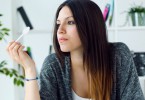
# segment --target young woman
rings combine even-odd
[[[133,61],[132,57],[128,48],[125,44],[121,43],[108,43],[106,33],[106,28],[105,24],[100,8],[93,2],[89,0],[70,0],[66,1],[60,5],[56,13],[53,41],[54,45],[55,53],[50,55],[45,59],[40,75],[40,91],[38,88],[36,70],[34,61],[23,51],[24,46],[17,42],[13,41],[8,45],[7,50],[10,56],[24,67],[27,81],[25,83],[25,100],[87,100],[144,100],[143,93],[142,93],[137,74]]]

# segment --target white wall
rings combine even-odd
[[[46,32],[46,30],[50,32],[52,32],[53,25],[54,19],[54,18],[56,11],[57,7],[65,0],[23,0],[23,2],[22,3],[24,7],[27,12],[30,19],[34,27],[34,30],[42,30],[40,31],[45,30]]]
[[[32,50],[32,52],[33,58],[36,63],[36,65],[38,73],[39,73],[42,66],[42,64],[45,58],[49,53],[49,47],[52,43],[52,35],[54,22],[54,18],[56,11],[58,7],[64,0],[52,0],[54,1],[46,0],[27,0],[23,0],[23,6],[27,13],[29,18],[30,18],[31,22],[34,27],[34,28],[28,35],[24,37],[23,42],[25,46],[30,46]]]
[[[3,100],[14,100],[14,88],[12,79],[9,79],[11,78],[5,76],[0,73],[0,96],[1,94],[0,99]],[[12,25],[11,27],[12,22],[11,21],[12,17],[11,8],[11,1],[9,0],[0,0],[0,13],[4,15],[1,18],[0,16],[0,21],[2,21],[4,27],[6,27],[10,29],[11,29]],[[8,55],[5,50],[7,44],[3,41],[0,41],[0,63],[3,60],[7,60],[8,64],[7,67],[12,68],[14,67],[11,65],[13,65],[11,60],[9,59]],[[10,35],[7,39],[7,40],[11,40],[12,36],[12,34],[10,31]]]
[[[23,41],[25,46],[28,47],[26,46],[30,46],[31,48],[33,60],[35,61],[36,65],[36,67],[39,74],[42,66],[42,64],[45,58],[49,53],[49,47],[52,43],[52,38],[51,33],[42,32],[40,33],[36,33],[30,32],[30,34],[24,37],[24,41]]]

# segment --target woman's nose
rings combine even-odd
[[[65,25],[61,24],[60,24],[58,28],[58,33],[60,34],[64,34],[65,32]]]

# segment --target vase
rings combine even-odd
[[[136,13],[131,13],[130,16],[131,16],[132,26],[145,26],[145,13],[143,12],[134,12]]]

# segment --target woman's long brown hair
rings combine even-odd
[[[92,100],[110,100],[111,96],[112,88],[113,81],[112,83],[112,69],[110,64],[109,53],[109,44],[107,38],[106,31],[106,27],[101,10],[100,9],[97,4],[89,0],[70,0],[66,1],[60,5],[56,13],[56,17],[55,22],[57,18],[60,10],[65,6],[68,6],[72,12],[73,14],[74,20],[75,20],[80,39],[82,43],[83,49],[84,50],[83,54],[84,68],[88,69],[87,70],[89,89],[90,96]],[[62,65],[64,64],[63,57],[70,54],[67,51],[66,53],[62,52],[61,53],[60,47],[57,40],[57,31],[58,27],[55,23],[54,31],[54,35],[53,38],[54,48],[57,55]]]

